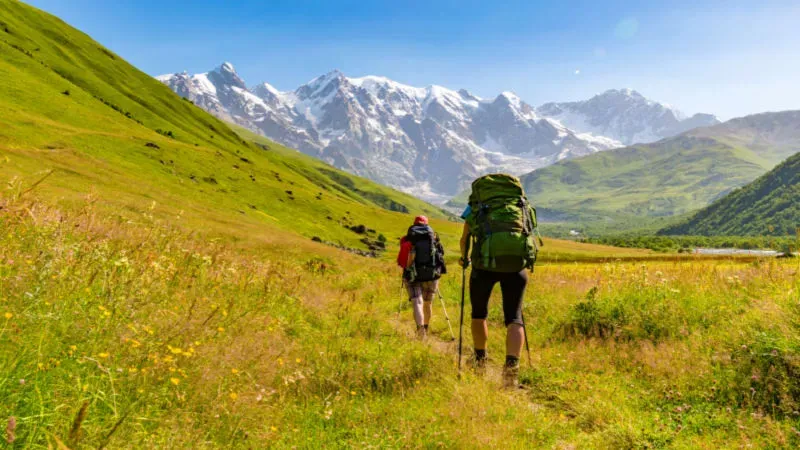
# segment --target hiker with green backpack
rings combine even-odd
[[[461,242],[461,264],[464,271],[462,281],[466,276],[466,269],[472,264],[469,286],[469,295],[472,308],[471,325],[474,347],[473,367],[477,373],[484,373],[487,360],[487,349],[488,330],[487,323],[489,299],[495,284],[499,283],[502,291],[503,309],[506,328],[506,356],[503,371],[503,383],[505,387],[512,388],[518,386],[519,364],[523,343],[528,344],[522,311],[523,298],[528,282],[527,270],[533,270],[538,250],[534,236],[537,226],[535,209],[529,204],[520,181],[514,176],[503,174],[491,174],[479,178],[473,182],[469,203],[462,216],[465,221]],[[463,325],[464,290],[462,285],[462,303],[461,320]],[[459,370],[461,358],[461,337],[459,343]]]

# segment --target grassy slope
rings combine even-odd
[[[223,231],[238,238],[269,239],[275,228],[290,229],[309,237],[316,235],[351,246],[361,246],[358,236],[338,224],[347,216],[347,223],[362,224],[389,234],[402,215],[375,206],[380,206],[445,218],[445,214],[424,202],[329,167],[313,159],[275,145],[268,151],[241,139],[228,126],[173,94],[169,89],[57,19],[13,1],[0,2],[0,120],[5,125],[0,133],[0,171],[6,178],[17,174],[32,183],[43,171],[56,170],[42,187],[46,193],[73,201],[92,189],[101,200],[117,209],[122,205],[143,207],[155,200],[176,216],[182,210],[182,218],[191,228]],[[158,129],[173,132],[175,140],[156,133]],[[105,101],[123,112],[114,111]],[[145,147],[150,142],[160,148]]]
[[[307,237],[317,236],[352,247],[363,247],[360,236],[344,228],[346,224],[365,224],[393,241],[403,233],[407,216],[386,209],[406,208],[411,214],[424,213],[435,219],[446,219],[448,215],[422,201],[335,169],[309,157],[270,142],[247,135],[242,138],[223,123],[175,95],[169,89],[106,50],[86,36],[53,17],[16,2],[0,2],[0,19],[3,31],[0,36],[0,118],[5,126],[0,135],[0,173],[7,179],[17,176],[30,185],[49,170],[56,170],[37,190],[44,196],[78,204],[90,191],[100,206],[117,215],[148,209],[155,200],[159,207],[154,210],[164,218],[180,216],[180,221],[189,229],[226,236],[239,241],[280,242],[287,229]],[[456,242],[460,228],[450,221],[434,220],[434,224],[448,242]],[[174,140],[153,130],[173,131]],[[578,246],[575,253],[579,256],[592,251]],[[122,113],[103,103],[101,99],[116,106]],[[161,148],[146,147],[147,142]]]
[[[631,227],[664,227],[665,217],[684,215],[705,206],[728,192],[753,180],[796,151],[800,146],[800,112],[789,111],[778,113],[766,113],[733,120],[713,127],[694,130],[679,136],[648,145],[640,145],[561,162],[523,177],[530,198],[539,208],[544,220],[572,222],[599,222],[612,220],[618,223],[630,222]],[[466,198],[462,195],[453,200],[451,204],[463,204]]]
[[[664,216],[680,214],[702,207],[727,190],[743,185],[768,169],[769,163],[760,159],[744,148],[729,146],[718,141],[685,136],[656,143],[605,152],[579,159],[562,162],[550,167],[538,170],[523,178],[529,193],[542,207],[570,215],[608,217],[641,216]]]
[[[790,158],[768,173],[750,184],[733,192],[697,213],[684,222],[664,229],[659,233],[671,235],[753,235],[794,236],[800,228],[800,176],[800,153]]]

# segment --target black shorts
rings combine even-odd
[[[469,288],[473,319],[486,319],[488,315],[488,305],[491,293],[496,283],[500,283],[502,295],[505,324],[507,326],[513,323],[522,324],[522,304],[525,290],[528,280],[528,273],[524,270],[519,272],[505,273],[485,271],[472,268]]]

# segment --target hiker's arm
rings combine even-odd
[[[468,254],[469,248],[470,232],[469,225],[465,222],[460,243],[461,257],[461,261],[462,267],[469,259]]]

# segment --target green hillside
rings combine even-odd
[[[698,129],[648,145],[638,145],[560,162],[522,177],[530,198],[538,207],[543,220],[563,222],[629,222],[643,219],[655,223],[653,218],[680,216],[703,207],[733,190],[748,183],[769,170],[782,160],[800,150],[800,111],[765,113],[729,121],[713,127]],[[465,194],[452,200],[450,206],[459,206],[465,202]]]
[[[17,177],[22,185],[29,185],[52,169],[53,174],[37,189],[37,193],[66,202],[83,201],[87,191],[92,191],[98,205],[115,211],[146,208],[157,200],[157,214],[181,215],[183,223],[197,230],[222,230],[237,238],[273,239],[276,227],[362,249],[364,237],[344,227],[362,225],[376,230],[373,237],[392,234],[402,213],[424,213],[443,220],[447,214],[417,199],[349,174],[271,142],[256,145],[236,134],[229,126],[174,94],[168,88],[60,20],[16,1],[1,1],[0,6],[0,142],[0,176],[7,180]]]
[[[702,207],[726,191],[745,184],[765,171],[770,164],[743,148],[730,146],[714,139],[683,136],[657,143],[614,150],[560,163],[536,171],[522,178],[528,193],[539,206],[567,216],[573,215],[581,218],[639,216],[667,216],[680,214]]]
[[[752,183],[735,191],[698,212],[684,222],[661,230],[659,234],[672,235],[747,235],[794,236],[800,229],[800,152]]]

